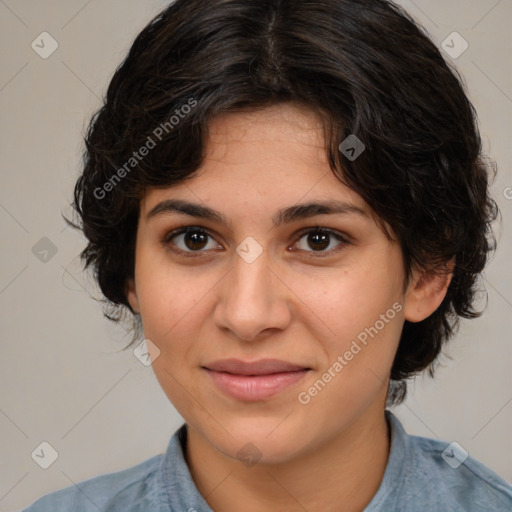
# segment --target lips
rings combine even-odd
[[[268,359],[250,362],[234,359],[226,359],[213,362],[203,367],[218,389],[231,398],[241,401],[254,402],[268,399],[295,384],[304,378],[311,369],[306,367],[275,359]]]
[[[236,359],[224,359],[205,365],[205,368],[213,371],[230,373],[235,375],[256,376],[290,372],[309,369],[308,367],[300,366],[276,359],[267,359],[251,362],[247,362]]]

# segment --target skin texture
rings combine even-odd
[[[363,511],[381,483],[389,452],[388,430],[384,415],[389,374],[404,320],[419,321],[431,314],[443,300],[450,279],[415,271],[406,287],[400,246],[386,237],[361,197],[335,179],[326,159],[321,124],[311,112],[290,104],[281,104],[251,112],[226,114],[211,120],[206,159],[193,179],[168,189],[148,189],[141,201],[136,247],[135,279],[126,283],[130,306],[141,315],[145,336],[161,351],[153,362],[154,373],[167,396],[188,424],[187,462],[199,491],[215,511],[324,510]],[[248,402],[231,398],[218,389],[202,366],[216,360],[233,357],[249,361],[275,357],[311,369],[300,382],[263,401]],[[368,343],[305,405],[297,400],[299,392],[308,390],[350,347],[353,340],[397,303],[396,313]],[[332,200],[348,202],[367,213],[324,214],[274,226],[271,219],[280,209],[299,203]],[[147,213],[161,201],[173,198],[199,203],[224,214],[230,225],[169,211],[146,220]],[[197,248],[182,234],[163,242],[171,231],[184,226],[198,226],[212,235]],[[348,244],[331,235],[322,250],[302,230],[321,226],[341,234]],[[247,263],[235,250],[250,235],[264,250],[252,263]],[[249,442],[257,448],[256,465],[244,464],[239,452]]]

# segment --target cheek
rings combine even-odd
[[[202,302],[216,282],[212,275],[195,269],[182,270],[168,265],[149,265],[141,269],[137,277],[137,290],[140,306],[140,311],[146,337],[155,339],[158,344],[166,344],[169,340],[174,339],[184,328],[189,329],[191,324],[199,325],[196,319],[200,310],[197,306]]]
[[[313,280],[310,276],[304,276],[297,280],[294,291],[301,300],[314,314],[321,329],[324,341],[326,333],[332,349],[342,349],[346,343],[355,338],[362,332],[378,323],[379,330],[385,331],[394,339],[400,330],[400,322],[390,322],[397,317],[397,309],[401,309],[402,296],[401,291],[401,275],[394,275],[391,270],[383,268],[381,261],[380,266],[364,266],[347,269],[335,275],[331,274],[322,276],[317,274]],[[382,329],[381,315],[385,315],[385,329]]]
[[[334,403],[347,410],[364,410],[386,383],[398,345],[403,323],[403,312],[400,275],[395,275],[380,262],[380,266],[368,266],[354,267],[328,279],[316,279],[314,288],[302,280],[305,304],[312,305],[321,322],[317,320],[310,324],[309,330],[317,339],[322,350],[321,365],[314,379],[301,389],[303,393],[301,403],[310,400],[310,406],[321,416]],[[324,327],[315,332],[312,326],[320,324]]]
[[[403,306],[394,293],[382,294],[377,298],[370,296],[363,299],[354,297],[350,300],[343,296],[331,302],[325,302],[325,316],[335,334],[320,339],[323,352],[322,363],[310,380],[300,389],[296,399],[320,422],[331,423],[330,415],[334,409],[340,412],[339,421],[344,421],[347,416],[362,414],[378,396],[385,397],[387,380],[397,349],[403,324]]]
[[[203,317],[209,313],[204,309],[207,303],[204,299],[210,288],[208,281],[200,278],[184,277],[180,272],[156,271],[141,276],[139,292],[140,308],[145,337],[157,345],[160,351],[159,356],[151,363],[154,373],[162,389],[172,404],[187,421],[202,415],[202,409],[196,400],[191,400],[191,395],[195,397],[198,393],[195,387],[195,375],[191,369],[196,364],[197,354],[197,344],[192,341],[200,339],[199,332]]]

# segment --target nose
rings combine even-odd
[[[249,263],[236,253],[233,267],[222,281],[219,298],[215,311],[215,323],[220,329],[229,331],[239,339],[250,342],[258,340],[276,330],[283,330],[289,325],[291,318],[291,304],[290,300],[292,293],[279,274],[278,266],[274,264],[270,260],[268,252],[264,250],[257,259]]]

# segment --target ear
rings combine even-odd
[[[136,290],[135,282],[133,278],[129,278],[126,283],[125,289],[125,293],[128,301],[132,309],[136,313],[140,313],[140,309],[138,300]]]
[[[411,280],[407,288],[405,299],[404,311],[405,319],[413,323],[422,321],[435,312],[442,302],[446,295],[447,290],[452,278],[455,262],[453,258],[446,264],[445,268],[435,273],[420,269],[414,270]]]

